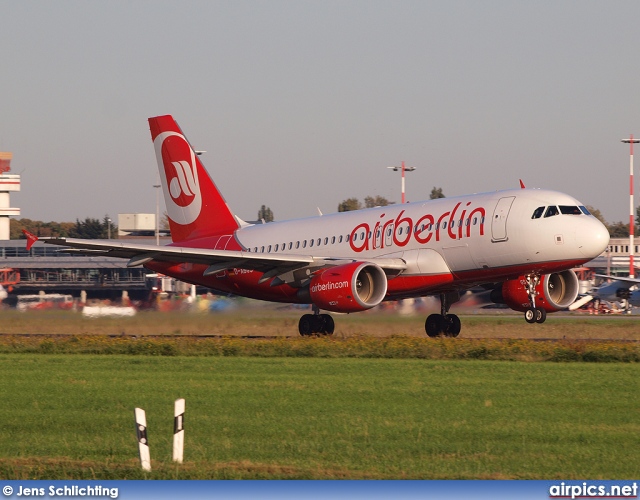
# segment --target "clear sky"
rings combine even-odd
[[[354,0],[182,1],[0,1],[0,150],[13,151],[12,173],[22,173],[22,191],[11,196],[12,205],[22,209],[22,218],[63,221],[133,212],[155,212],[157,169],[146,118],[172,113],[195,148],[209,151],[202,159],[232,209],[243,219],[254,220],[261,204],[271,207],[277,220],[334,212],[345,198],[381,195],[400,202],[400,175],[385,168],[405,162],[418,170],[407,175],[407,200],[427,199],[433,186],[441,187],[447,196],[517,187],[521,177],[527,186],[557,189],[601,210],[607,221],[629,220],[629,149],[619,141],[631,133],[640,137],[640,1],[401,1]],[[640,147],[636,167],[640,179]]]

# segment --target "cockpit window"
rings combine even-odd
[[[541,217],[544,211],[545,207],[543,205],[542,207],[538,207],[534,212],[531,218],[533,219],[537,219]]]
[[[559,208],[561,213],[567,215],[582,215],[582,213],[579,207],[575,206],[564,206],[560,205]]]
[[[579,209],[586,215],[591,215],[591,214],[588,209],[584,206],[580,206]]]
[[[559,214],[558,208],[555,206],[549,206],[546,211],[544,215],[545,218],[557,215]]]

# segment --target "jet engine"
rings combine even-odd
[[[540,281],[536,287],[535,303],[536,307],[541,308],[548,312],[553,312],[564,309],[571,305],[576,299],[579,289],[578,278],[572,269],[560,272],[542,276]],[[506,281],[491,292],[491,301],[498,303],[504,303],[514,310],[523,312],[531,307],[528,294],[525,276],[521,276],[516,279]]]
[[[336,312],[346,313],[363,311],[378,305],[385,297],[387,290],[387,279],[383,270],[376,264],[365,262],[355,262],[329,268],[319,272],[311,280],[308,290],[310,301],[321,309]]]

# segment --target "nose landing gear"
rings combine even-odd
[[[526,281],[526,285],[530,303],[530,307],[525,311],[524,316],[527,323],[543,323],[546,319],[547,314],[545,309],[538,307],[536,307],[535,298],[537,294],[536,288],[540,281],[540,275],[533,273],[525,275]]]

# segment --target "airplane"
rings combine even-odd
[[[611,281],[603,283],[598,287],[592,290],[569,307],[569,310],[576,310],[593,300],[597,300],[607,302],[622,302],[624,313],[631,314],[631,307],[640,307],[640,289],[636,288],[640,285],[640,279],[636,278],[595,274],[596,277],[607,279]]]
[[[126,258],[129,266],[141,265],[153,271],[218,291],[266,301],[311,305],[313,314],[303,314],[297,328],[301,335],[332,334],[336,325],[331,315],[319,312],[353,313],[371,309],[382,302],[431,295],[440,297],[440,313],[427,316],[424,328],[428,336],[458,336],[462,328],[459,317],[448,310],[464,291],[479,284],[493,289],[494,298],[523,313],[528,323],[544,323],[547,313],[568,308],[578,295],[578,280],[572,269],[600,255],[610,241],[608,231],[580,202],[566,194],[548,190],[523,188],[486,193],[393,205],[270,223],[246,223],[232,212],[172,115],[148,118],[170,225],[172,243],[162,246],[57,237],[46,239],[45,243],[64,246],[65,252]]]

